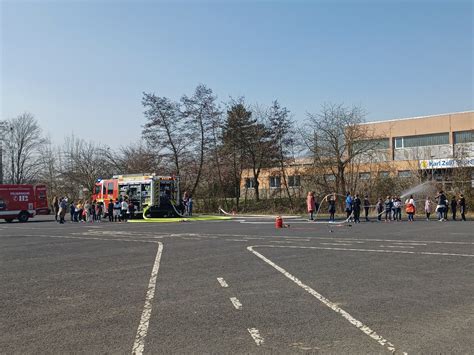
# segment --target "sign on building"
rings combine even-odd
[[[470,157],[463,159],[440,159],[424,160],[420,160],[419,163],[420,169],[444,169],[448,168],[469,167],[474,167],[474,157]]]

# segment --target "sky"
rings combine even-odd
[[[1,61],[0,82],[0,121],[27,112],[34,114],[46,134],[58,145],[73,134],[77,137],[107,144],[115,148],[140,141],[141,131],[145,121],[141,99],[143,91],[178,100],[184,94],[190,95],[200,82],[210,87],[223,103],[231,97],[244,96],[247,102],[268,105],[276,99],[290,110],[295,121],[302,123],[308,112],[319,112],[323,103],[341,103],[362,106],[368,113],[366,119],[370,121],[473,110],[473,64],[473,1],[450,0],[310,1],[67,1],[44,1],[0,0]]]

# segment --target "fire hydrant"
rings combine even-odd
[[[275,227],[278,228],[283,228],[283,220],[281,216],[277,216],[275,222]]]

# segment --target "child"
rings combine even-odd
[[[329,220],[333,222],[335,221],[336,203],[335,195],[332,195],[329,200],[329,206],[328,211],[330,215],[330,216]]]
[[[426,220],[429,221],[431,212],[432,210],[432,202],[429,197],[430,196],[427,196],[425,202],[425,206]]]
[[[413,196],[414,195],[410,195],[409,199],[405,200],[406,212],[408,215],[408,220],[412,222],[414,221],[415,207],[415,202]]]
[[[309,190],[307,197],[307,211],[309,214],[309,220],[313,221],[314,220],[313,216],[315,209],[315,203],[314,192],[310,191]]]

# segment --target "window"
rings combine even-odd
[[[251,189],[255,188],[255,179],[253,178],[246,178],[245,181],[245,186],[247,189]]]
[[[393,139],[395,140],[395,144],[394,144],[396,149],[401,148],[403,148],[403,138],[400,137],[398,138]]]
[[[300,183],[300,176],[298,175],[288,176],[288,186],[291,187],[297,187],[301,186]]]
[[[371,173],[369,172],[361,172],[363,173],[359,173],[359,179],[362,180],[369,180],[371,176]]]
[[[281,184],[281,180],[279,176],[271,176],[270,179],[270,188],[280,188]]]
[[[394,138],[395,146],[396,149],[405,148],[427,146],[449,144],[449,133],[441,133],[439,134],[434,134],[413,136],[401,137]]]
[[[379,139],[375,139],[359,141],[354,142],[354,148],[357,150],[366,148],[366,150],[389,149],[389,138],[381,138]]]
[[[405,171],[398,171],[398,176],[401,177],[411,177],[412,175],[411,171],[407,170],[403,170]]]
[[[455,144],[462,143],[467,143],[474,142],[474,131],[463,131],[459,132],[454,132],[454,142]]]
[[[101,192],[101,188],[100,185],[96,185],[95,188],[94,194],[98,194]]]
[[[331,174],[328,174],[324,175],[325,180],[328,181],[335,181],[336,179],[335,175]]]
[[[378,173],[379,177],[384,178],[389,177],[390,173],[387,171],[381,171]]]
[[[107,186],[107,194],[113,194],[114,190],[114,184],[113,182],[109,182]]]

